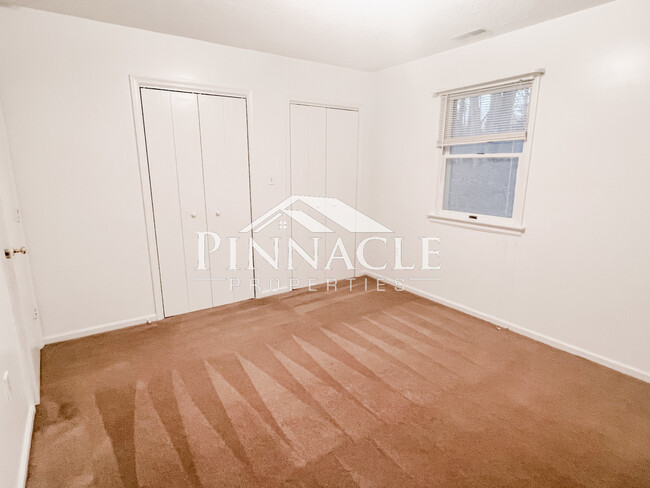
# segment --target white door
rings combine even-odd
[[[141,92],[159,268],[164,313],[166,317],[253,297],[253,293],[248,285],[253,270],[246,269],[245,261],[247,245],[246,239],[238,239],[238,269],[230,269],[228,237],[238,237],[238,231],[250,223],[250,188],[249,184],[246,104],[245,99],[143,88]],[[222,241],[216,252],[204,253],[205,269],[199,269],[199,237],[207,232],[217,233]],[[213,248],[215,239],[208,235],[204,237],[206,252]]]
[[[25,367],[35,404],[40,402],[40,351],[43,346],[43,333],[36,301],[30,266],[29,252],[22,226],[22,221],[17,198],[3,120],[0,114],[0,234],[1,238],[0,247],[1,257],[13,307],[19,341],[27,361]],[[14,248],[25,252],[13,253]],[[6,258],[5,249],[8,253]]]
[[[241,98],[199,95],[198,99],[201,125],[201,134],[207,219],[207,230],[218,234],[222,239],[220,252],[211,253],[209,257],[213,307],[254,297],[254,291],[249,284],[254,275],[252,270],[248,270],[248,241],[249,235],[238,232],[251,223],[250,188],[248,150],[246,100]],[[232,245],[236,247],[235,258],[231,258]]]
[[[21,486],[25,479],[19,479],[21,470],[26,468],[22,463],[22,456],[26,448],[25,443],[31,440],[26,434],[26,428],[30,419],[30,412],[33,407],[33,398],[30,386],[29,360],[26,359],[23,341],[18,337],[22,324],[15,318],[15,303],[12,298],[16,291],[8,285],[14,280],[9,279],[8,272],[11,272],[11,264],[2,257],[3,262],[0,266],[0,486],[7,487]],[[0,230],[0,240],[3,246],[8,240],[6,234]]]
[[[307,278],[313,278],[315,283],[321,283],[328,279],[342,279],[354,276],[354,269],[350,270],[343,259],[334,259],[329,270],[324,269],[339,237],[353,265],[355,261],[356,232],[341,228],[335,221],[327,219],[327,205],[339,205],[334,199],[356,209],[357,183],[358,111],[295,104],[290,105],[291,194],[317,197],[329,197],[324,201],[315,200],[312,207],[299,200],[292,205],[291,234],[293,239],[312,256],[314,238],[319,238],[319,270],[314,270],[305,260],[296,255],[292,278],[299,281],[298,287],[308,286]],[[312,223],[315,219],[327,229],[323,232],[310,232],[300,221]],[[336,256],[341,257],[343,252],[337,251]]]
[[[293,104],[290,108],[290,129],[291,187],[292,195],[323,197],[327,196],[327,173],[326,108]],[[296,202],[290,210],[291,238],[312,257],[318,252],[318,265],[316,270],[294,251],[292,276],[294,288],[306,287],[310,282],[316,284],[325,282],[324,255],[326,241],[325,232],[314,232],[300,223],[311,218],[326,226],[324,215],[314,211],[301,202]]]
[[[356,209],[357,199],[357,171],[358,149],[358,111],[327,108],[327,196],[335,198],[344,204]],[[356,240],[356,232],[350,232],[337,226],[334,222],[328,221],[328,226],[336,232],[328,233],[326,239],[326,255],[329,256],[333,251],[337,238],[340,238],[349,256],[351,263],[355,264]],[[327,278],[339,280],[356,276],[354,270],[350,270],[343,259],[334,259],[331,264],[331,269],[326,271]],[[337,201],[328,205],[340,205]],[[342,255],[337,249],[336,256]]]

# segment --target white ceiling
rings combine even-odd
[[[13,4],[222,44],[370,71],[378,70],[544,21],[607,2],[612,0],[2,0],[3,4]],[[478,29],[486,29],[487,33],[459,41],[453,38]]]

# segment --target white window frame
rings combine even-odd
[[[505,153],[485,154],[480,156],[487,158],[518,158],[512,218],[498,217],[443,209],[444,201],[445,183],[447,175],[447,159],[476,158],[477,154],[450,154],[450,146],[438,145],[437,150],[438,169],[437,188],[434,211],[427,216],[432,221],[452,224],[470,228],[488,230],[509,234],[522,234],[525,229],[523,220],[527,183],[531,156],[540,79],[545,70],[539,70],[534,72],[493,81],[436,93],[435,96],[441,100],[440,111],[447,110],[443,95],[456,95],[477,90],[512,86],[512,82],[530,80],[532,83],[528,124],[522,153]]]

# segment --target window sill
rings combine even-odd
[[[429,221],[441,223],[463,228],[510,235],[519,236],[523,234],[526,229],[522,226],[499,224],[484,222],[462,220],[457,218],[442,216],[431,213],[427,215]]]

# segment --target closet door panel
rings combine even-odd
[[[177,177],[170,92],[147,89],[141,90],[149,172],[154,214],[157,250],[165,316],[170,316],[189,311],[188,293],[185,266],[185,255]]]
[[[292,104],[291,109],[291,166],[292,188],[293,194],[313,196],[326,196],[327,157],[326,152],[326,108]]]
[[[210,276],[209,270],[197,270],[198,262],[198,232],[205,232],[207,227],[203,178],[203,170],[197,95],[188,93],[172,93],[171,97],[178,182],[184,243],[185,265],[190,311],[208,308],[212,306],[212,296]],[[206,263],[209,263],[210,256],[206,256]]]
[[[291,104],[290,109],[290,129],[291,189],[293,195],[302,195],[322,197],[327,195],[326,108]],[[327,257],[324,253],[325,249],[325,232],[311,232],[296,221],[296,219],[285,218],[290,224],[292,239],[312,257],[314,253],[314,238],[319,238],[318,249],[318,269],[314,270],[297,252],[293,252],[295,268],[292,272],[292,278],[299,281],[298,287],[308,286],[309,278],[313,279],[312,283],[322,283],[326,280],[324,268]],[[325,218],[317,211],[301,202],[295,202],[291,210],[295,212],[303,212],[321,223],[325,224]]]
[[[331,109],[327,108],[327,196],[335,198],[351,207],[356,209],[357,191],[358,128],[358,111]],[[356,260],[355,256],[356,248],[356,234],[341,228],[332,222],[327,225],[337,232],[326,236],[326,250],[328,257],[334,247],[337,238],[340,236],[354,266]],[[327,278],[343,279],[355,276],[355,271],[348,269],[343,260],[338,259],[333,261],[331,270],[327,270],[326,274]],[[328,205],[337,205],[337,203],[328,203]]]
[[[209,95],[198,95],[199,106],[204,175],[206,209],[208,230],[219,235],[221,239],[221,247],[210,256],[212,284],[212,298],[214,306],[252,298],[253,294],[250,285],[250,280],[253,276],[253,271],[248,269],[248,241],[251,234],[240,234],[239,231],[251,222],[246,103],[246,99],[213,96]],[[237,237],[236,246],[236,269],[231,269],[229,237]]]

